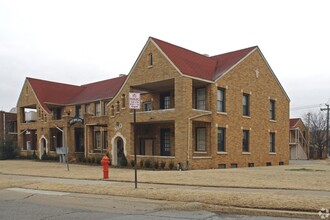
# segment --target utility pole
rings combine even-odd
[[[326,139],[326,157],[330,156],[328,155],[329,153],[329,145],[328,147],[329,139],[329,134],[328,136],[329,130],[329,113],[330,107],[329,109],[329,104],[325,104],[326,106],[326,108],[321,108],[321,111],[327,111],[327,124]]]
[[[310,145],[310,117],[311,113],[309,111],[308,116],[308,125],[307,140],[307,155],[309,161],[310,158],[310,148],[311,150]]]

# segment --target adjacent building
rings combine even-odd
[[[118,164],[124,156],[130,161],[134,158],[134,145],[136,148],[138,163],[142,160],[165,161],[167,165],[171,162],[182,165],[183,169],[229,168],[278,165],[289,164],[289,98],[259,48],[256,46],[214,56],[203,55],[151,37],[146,43],[128,75],[100,82],[79,86],[70,85],[29,78],[25,82],[18,103],[18,140],[22,154],[28,154],[35,150],[40,158],[43,153],[56,154],[56,149],[68,145],[70,157],[89,157],[108,152],[114,165]],[[133,111],[129,107],[129,96],[132,92],[141,94],[141,105],[136,114],[137,127],[133,127]]]
[[[289,141],[290,149],[290,159],[293,160],[305,160],[309,158],[309,132],[307,128],[303,122],[300,118],[292,118],[294,119],[290,119],[290,143]]]
[[[10,141],[13,145],[17,145],[17,115],[16,113],[11,111],[11,112],[0,111],[0,144],[4,144],[6,141]]]

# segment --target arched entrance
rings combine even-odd
[[[120,137],[116,139],[118,140],[116,142],[117,148],[117,165],[122,165],[122,161],[124,156],[124,150],[123,141]]]
[[[120,136],[116,136],[116,137],[112,139],[112,165],[116,165],[115,166],[121,165],[121,161],[123,160],[124,155],[126,155],[125,140],[121,135]]]
[[[39,150],[40,154],[40,159],[41,159],[43,154],[48,154],[49,151],[47,147],[47,141],[45,137],[43,137],[45,136],[41,137],[40,142],[40,152]]]

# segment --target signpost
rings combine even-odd
[[[135,175],[135,188],[137,188],[137,169],[136,150],[137,146],[136,135],[137,131],[136,126],[136,109],[140,109],[140,93],[129,93],[129,108],[134,110],[134,125],[133,123],[134,129],[134,151]]]

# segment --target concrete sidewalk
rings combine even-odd
[[[138,170],[138,189],[134,189],[134,169],[118,169],[110,168],[110,180],[102,180],[102,166],[71,165],[68,172],[65,164],[28,161],[0,161],[0,188],[6,188],[17,187],[21,188],[45,190],[122,196],[161,200],[175,201],[200,204],[198,208],[207,207],[213,210],[236,209],[236,212],[256,212],[262,210],[264,215],[271,212],[281,213],[281,216],[315,216],[320,208],[330,208],[330,185],[329,178],[330,168],[329,161],[318,161],[306,164],[296,164],[288,166],[248,168],[220,170],[198,170],[181,172],[177,171],[158,171]]]

